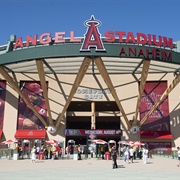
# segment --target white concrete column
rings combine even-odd
[[[95,129],[96,128],[95,123],[96,125],[95,117],[96,119],[95,114],[95,102],[92,102],[91,105],[91,113],[92,111],[91,120],[91,129]]]

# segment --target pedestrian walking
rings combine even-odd
[[[62,159],[62,147],[59,146],[58,153],[58,159]]]
[[[79,143],[78,148],[78,160],[82,160],[81,155],[81,145]]]
[[[143,155],[143,163],[146,164],[147,164],[148,154],[149,151],[148,150],[146,146],[145,146],[142,153]]]
[[[127,145],[126,148],[124,150],[124,163],[127,163],[125,162],[129,163],[129,147]]]
[[[177,146],[177,150],[178,160],[178,165],[176,166],[180,167],[180,148],[178,147]]]
[[[47,147],[46,147],[44,151],[45,159],[48,159],[48,152],[49,154]]]
[[[138,151],[138,155],[139,159],[142,159],[142,146],[140,146]]]
[[[66,147],[67,159],[70,159],[71,150],[71,146],[69,145]]]
[[[129,150],[130,160],[131,163],[133,163],[134,154],[134,150],[132,146],[131,146]]]
[[[34,162],[35,164],[36,158],[36,146],[34,146],[31,151],[31,158],[32,162],[31,160],[32,164]]]
[[[117,152],[115,146],[113,146],[112,149],[111,154],[113,162],[113,169],[116,168],[118,168],[117,161]]]

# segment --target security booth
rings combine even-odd
[[[95,155],[96,153],[96,151],[97,147],[95,142],[93,141],[95,140],[89,139],[88,138],[87,143],[88,154],[91,154],[92,157],[94,152]]]
[[[29,159],[30,157],[32,142],[30,140],[26,139],[19,139],[18,142],[19,149],[18,150],[18,158],[25,159]]]
[[[115,146],[116,149],[116,141],[114,140],[109,140],[108,143],[108,149],[110,153],[111,151],[113,146]]]
[[[60,148],[61,146],[62,152],[62,153],[61,157],[64,158],[64,149],[65,151],[64,146],[64,141],[57,141],[57,144]]]
[[[70,144],[71,150],[71,154],[73,154],[73,152],[75,145],[75,141],[71,139],[72,140],[68,140],[67,142],[67,146],[69,146]]]
[[[29,159],[30,158],[31,150],[31,146],[32,142],[30,140],[26,139],[25,138],[22,142],[23,153],[22,157],[23,155],[23,158],[28,158]]]

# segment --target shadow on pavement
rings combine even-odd
[[[118,168],[125,168],[125,166],[123,165],[118,165]]]
[[[39,160],[34,163],[44,163],[44,161]]]

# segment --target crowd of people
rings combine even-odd
[[[65,152],[64,150],[61,146],[57,144],[48,145],[40,144],[42,145],[37,145],[32,148],[29,153],[27,153],[27,154],[29,159],[31,154],[32,163],[33,161],[34,163],[36,159],[49,159],[53,160],[58,159],[62,159],[64,156],[64,152],[66,155],[66,159],[70,159],[71,155],[75,153],[73,152],[76,151],[78,156],[77,160],[82,160],[82,154],[84,158],[88,158],[88,154],[90,154],[91,159],[93,157],[91,153],[86,145],[77,145],[71,146],[73,145],[67,145],[65,149]],[[147,147],[145,146],[133,146],[124,144],[120,144],[118,148],[115,146],[109,147],[109,149],[108,150],[107,145],[98,145],[97,148],[97,153],[95,157],[108,160],[106,156],[107,152],[109,153],[110,159],[112,159],[114,163],[113,164],[113,168],[117,168],[117,163],[116,161],[118,158],[124,161],[124,163],[133,163],[136,158],[141,159],[142,159],[144,164],[146,164],[149,156],[149,151]],[[19,158],[22,157],[23,151],[21,147],[18,148]],[[27,152],[28,152],[28,147],[25,146],[24,149]]]
[[[138,146],[137,145],[119,144],[118,148],[114,145],[109,147],[108,146],[107,144],[99,144],[96,146],[97,150],[96,153],[90,150],[90,146],[88,149],[88,146],[84,145],[67,145],[65,149],[58,144],[50,144],[52,145],[45,144],[37,145],[37,144],[30,149],[28,146],[28,143],[25,143],[24,147],[19,146],[19,143],[16,149],[18,152],[18,159],[23,159],[23,157],[30,159],[34,162],[38,159],[40,160],[43,159],[49,159],[53,160],[58,159],[71,159],[72,157],[71,155],[77,154],[77,160],[88,159],[89,154],[91,158],[95,157],[99,159],[112,160],[113,160],[113,168],[117,168],[117,159],[123,160],[123,162],[128,164],[134,162],[134,160],[138,159],[142,160],[143,163],[146,164],[148,163],[148,158],[151,158],[151,151],[148,150],[148,146],[146,144]],[[177,147],[177,153],[176,151],[178,162],[177,166],[180,167],[180,147]],[[106,157],[107,153],[109,154],[109,158]],[[74,152],[76,151],[77,153]]]
[[[133,163],[133,160],[137,159],[135,158],[143,159],[143,163],[146,164],[147,164],[147,160],[149,155],[149,151],[147,147],[148,146],[135,146],[123,145],[119,147],[120,157],[124,157],[124,163]]]
[[[30,149],[26,144],[24,147],[18,146],[17,145],[16,149],[18,152],[18,159],[23,159],[27,157],[29,160],[31,157],[33,163],[37,159],[53,159],[51,160],[58,159],[62,159],[63,150],[61,146],[59,145],[54,145],[56,144],[50,145],[46,145],[45,147],[42,143],[41,145],[35,145]]]

